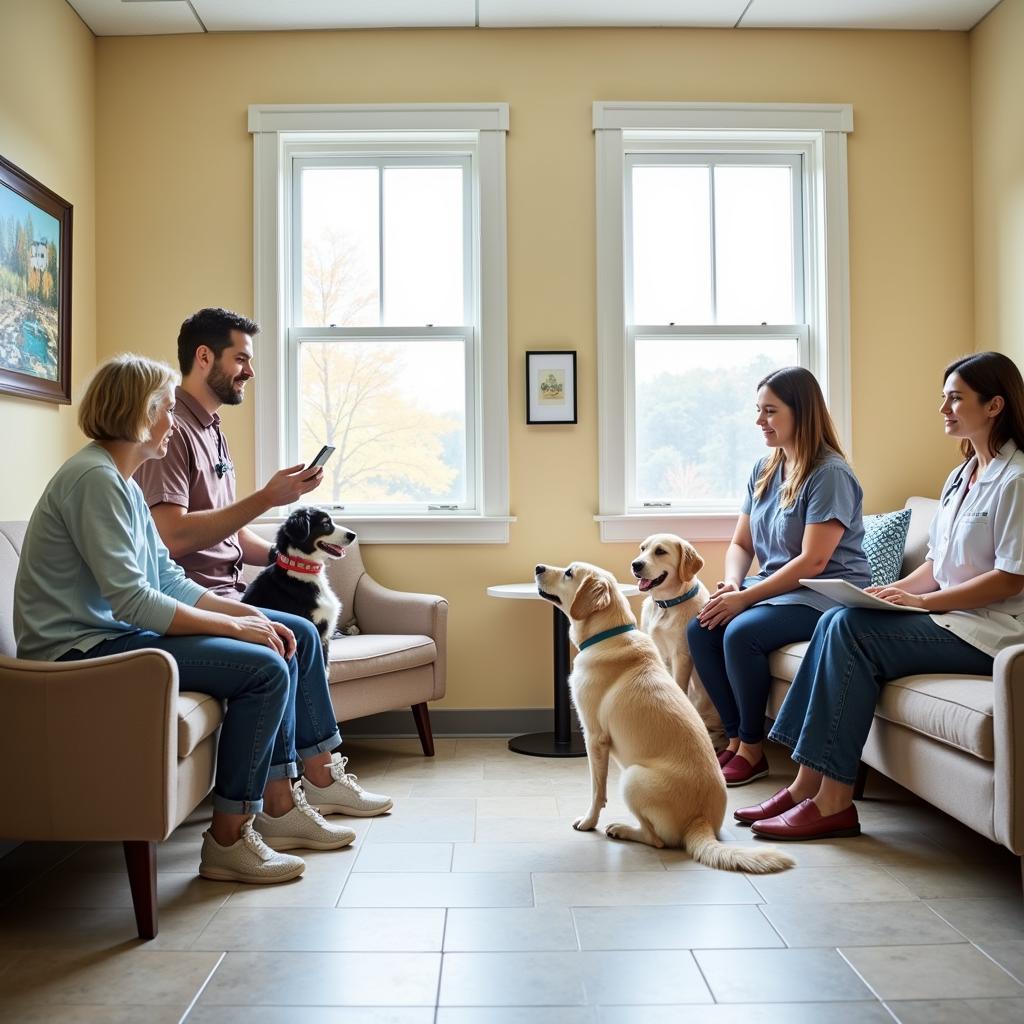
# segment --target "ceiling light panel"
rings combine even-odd
[[[625,3],[620,0],[478,0],[480,28],[526,27],[611,26],[648,26],[733,27],[747,5],[747,0],[635,0]]]
[[[235,31],[438,27],[473,27],[475,23],[475,0],[317,0],[212,0],[192,0],[193,5],[209,32]]]
[[[998,0],[753,0],[741,23],[740,28],[760,27],[937,30],[965,31],[970,29],[998,4]]]
[[[96,36],[175,34],[202,32],[202,28],[185,0],[134,0],[126,3],[121,0],[67,0]]]

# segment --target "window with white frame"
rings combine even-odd
[[[252,108],[249,126],[256,136],[257,318],[263,327],[256,371],[263,377],[257,430],[258,474],[265,479],[281,465],[301,462],[325,443],[336,447],[315,500],[335,508],[365,541],[503,542],[508,536],[506,348],[504,146],[507,110],[501,105],[460,107]]]
[[[764,449],[753,422],[756,384],[771,371],[785,365],[805,365],[818,375],[842,431],[847,425],[847,330],[845,263],[845,163],[820,126],[825,123],[841,135],[849,120],[849,108],[762,108],[673,104],[595,104],[598,160],[598,218],[601,505],[599,519],[603,540],[637,539],[663,528],[699,539],[728,538],[752,467]],[[782,123],[765,131],[773,112]]]

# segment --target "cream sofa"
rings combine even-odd
[[[0,523],[0,775],[8,782],[0,792],[0,839],[55,841],[123,841],[139,936],[152,939],[157,932],[155,843],[165,839],[212,790],[222,703],[201,693],[179,692],[176,665],[170,657],[156,649],[65,664],[16,660],[12,621],[14,583],[26,522]],[[380,586],[364,570],[357,543],[329,569],[332,585],[364,633],[332,642],[330,656],[331,694],[338,722],[404,706],[412,706],[425,755],[434,753],[427,703],[445,694],[447,601],[440,597],[396,592]]]
[[[954,675],[914,675],[891,681],[883,688],[863,756],[857,796],[863,791],[865,765],[878,771],[981,834],[1019,855],[1024,854],[1024,644],[1002,651],[995,661],[993,677]],[[905,505],[913,511],[903,564],[903,575],[922,563],[926,555],[928,527],[938,504],[934,499],[913,497]],[[797,642],[776,650],[770,660],[773,681],[768,708],[769,717],[775,718],[809,644]]]

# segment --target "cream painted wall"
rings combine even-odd
[[[508,149],[511,457],[512,541],[508,546],[370,547],[363,553],[372,572],[390,586],[443,593],[451,600],[448,707],[526,707],[550,705],[550,611],[538,604],[487,599],[487,584],[528,579],[537,560],[560,564],[575,558],[599,562],[627,579],[631,545],[601,545],[594,522],[597,488],[594,159],[590,110],[593,99],[843,102],[854,104],[856,130],[849,141],[854,447],[869,512],[899,506],[907,493],[933,493],[956,456],[942,435],[935,409],[941,366],[973,345],[969,44],[965,33],[533,30],[253,34],[98,39],[97,107],[98,317],[101,357],[126,347],[171,360],[177,325],[195,307],[217,303],[249,311],[252,299],[252,144],[246,132],[247,104],[293,102],[507,101],[512,112]],[[524,426],[523,352],[543,345],[579,351],[580,424],[573,427]],[[253,484],[253,412],[251,403],[226,416],[242,488]],[[723,545],[702,545],[712,582],[721,571]]]
[[[998,348],[1024,366],[1024,123],[1021,106],[1024,89],[1024,65],[1020,59],[1024,43],[1024,0],[1004,0],[970,35],[972,115],[974,144],[975,294],[976,348]]]
[[[0,36],[4,53],[0,63],[0,154],[73,204],[72,252],[72,398],[76,398],[96,361],[95,178],[95,43],[93,35],[64,0],[0,0]],[[0,491],[0,519],[27,519],[45,483],[64,460],[84,442],[75,422],[75,407],[0,395],[0,457],[5,485]]]

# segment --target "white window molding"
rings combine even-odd
[[[627,452],[630,369],[627,359],[625,197],[625,168],[627,154],[701,149],[799,152],[803,158],[804,288],[808,365],[818,378],[848,454],[851,450],[849,260],[846,135],[854,130],[852,106],[845,104],[773,104],[594,102],[593,115],[596,148],[599,444],[600,487],[598,521],[602,542],[640,540],[652,532],[680,532],[695,540],[729,540],[739,513],[704,508],[681,514],[661,514],[629,507],[628,476],[632,453]]]
[[[474,165],[474,211],[477,221],[474,271],[479,287],[476,326],[481,338],[476,366],[475,473],[480,483],[475,510],[460,514],[343,516],[357,530],[363,543],[507,543],[513,518],[509,513],[508,393],[507,370],[507,249],[505,139],[509,124],[508,104],[487,104],[280,105],[250,106],[247,121],[254,143],[254,315],[262,330],[255,340],[259,381],[256,398],[256,478],[261,485],[286,462],[289,327],[290,223],[292,215],[291,160],[299,153],[314,153],[338,139],[371,147],[395,142],[461,144],[472,150]]]

